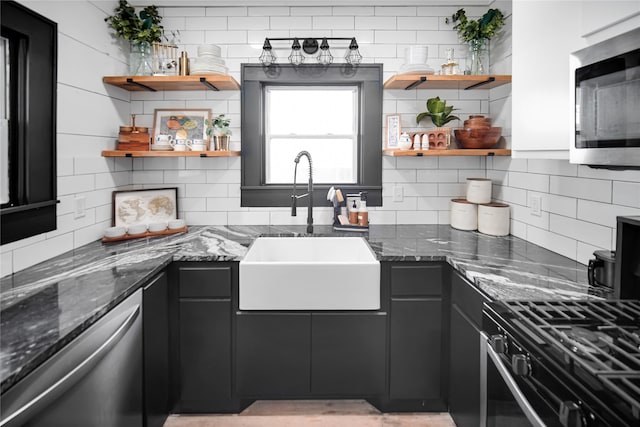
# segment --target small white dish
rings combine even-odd
[[[151,144],[150,146],[152,151],[171,151],[175,149],[171,146],[171,145]]]
[[[144,234],[147,230],[147,224],[133,224],[128,227],[127,232],[130,235],[139,235]]]
[[[161,232],[166,230],[167,228],[167,223],[165,222],[159,222],[157,223],[150,223],[148,229],[151,232]]]
[[[176,219],[174,220],[170,220],[168,223],[168,228],[172,230],[184,228],[186,224],[184,219]]]
[[[104,230],[103,236],[106,238],[116,238],[124,236],[126,233],[126,227],[116,226],[114,227],[110,227]]]

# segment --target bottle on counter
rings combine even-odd
[[[361,195],[360,206],[358,210],[358,225],[361,226],[367,226],[369,225],[368,214],[368,210],[366,202],[366,194],[364,191]]]
[[[353,205],[349,210],[349,223],[352,224],[358,224],[358,210],[357,205],[355,200],[353,200]]]

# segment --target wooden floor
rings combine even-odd
[[[169,417],[163,427],[326,427],[456,427],[448,413],[435,413],[425,414],[421,413],[383,414],[366,402],[361,400],[302,400],[300,401],[257,401],[239,414],[227,415],[222,414],[200,415],[174,415]]]

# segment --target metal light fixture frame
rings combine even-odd
[[[329,50],[328,41],[350,41],[345,59],[350,65],[358,65],[361,61],[362,57],[358,50],[359,48],[355,37],[306,37],[272,38],[266,37],[264,43],[263,48],[263,52],[259,59],[265,66],[269,66],[275,63],[275,61],[265,63],[262,59],[267,52],[268,58],[276,59],[275,54],[272,53],[271,41],[292,41],[292,51],[299,51],[301,47],[303,52],[309,55],[315,55],[320,48],[325,51]],[[351,58],[357,58],[357,61],[352,62]],[[299,40],[302,40],[302,45],[300,46]],[[323,43],[319,44],[319,39]]]

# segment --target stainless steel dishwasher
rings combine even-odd
[[[25,378],[2,395],[0,426],[42,426],[53,427],[60,426],[141,427],[143,422],[142,415],[142,291],[138,290]]]

